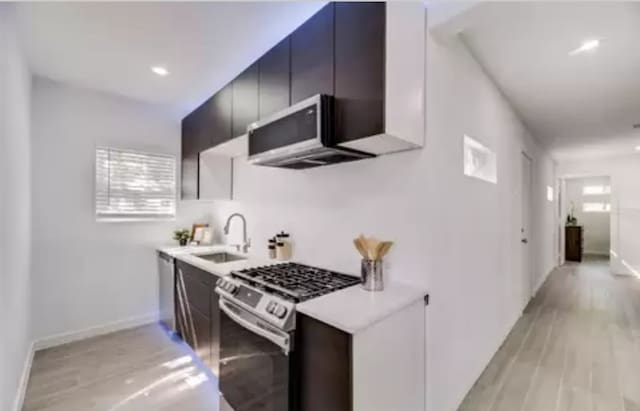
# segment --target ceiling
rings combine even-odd
[[[462,39],[509,100],[533,134],[559,159],[634,153],[634,146],[640,145],[640,129],[634,131],[633,124],[640,123],[640,4],[629,2],[498,2],[483,4],[468,11],[464,17],[464,24],[456,23]],[[601,46],[593,52],[569,56],[569,52],[588,39],[600,39]]]
[[[19,3],[18,8],[19,24],[28,61],[34,74],[82,87],[105,91],[152,103],[169,104],[178,115],[184,115],[204,101],[318,10],[325,2],[118,2],[100,3],[58,2],[44,3]],[[151,73],[150,66],[163,65],[170,71],[170,75],[161,77]]]

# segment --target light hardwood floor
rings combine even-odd
[[[640,279],[610,276],[606,261],[593,260],[582,264],[569,264],[552,273],[464,401],[459,411],[640,411]],[[192,360],[186,346],[170,339],[160,326],[153,325],[115,333],[38,352],[35,356],[24,405],[23,411],[140,411],[144,410],[215,411],[228,409],[226,404],[218,405],[217,381]]]
[[[581,264],[570,263],[554,271],[531,302],[518,322],[463,402],[458,411],[640,411],[640,279],[633,277],[620,277],[609,274],[608,261],[592,258]]]
[[[206,411],[226,410],[228,406],[219,406],[217,380],[190,356],[190,351],[185,344],[174,340],[158,325],[150,325],[73,343],[37,352],[34,359],[24,404],[23,411]]]

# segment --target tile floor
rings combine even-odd
[[[219,405],[217,379],[192,357],[189,348],[182,342],[172,339],[160,325],[150,325],[94,338],[37,352],[35,356],[25,399],[23,411],[205,411],[216,411],[231,410],[228,405]]]
[[[554,271],[531,302],[507,338],[463,402],[458,411],[640,411],[640,278],[614,276],[609,273],[607,260],[591,258],[580,264],[570,263]]]

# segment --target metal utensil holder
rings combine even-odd
[[[382,260],[377,260],[363,259],[361,263],[361,284],[364,289],[368,291],[383,291],[384,287],[383,278],[383,264]]]

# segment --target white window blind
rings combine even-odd
[[[171,218],[175,216],[176,204],[176,160],[174,156],[143,153],[133,151],[98,147],[96,151],[96,218],[99,220]]]

